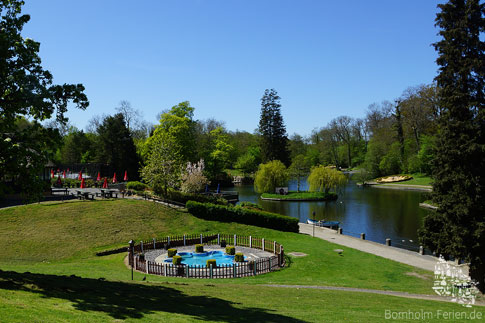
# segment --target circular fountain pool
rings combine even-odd
[[[198,266],[206,266],[206,261],[209,259],[215,259],[218,266],[225,265],[232,265],[234,262],[234,256],[225,254],[223,251],[214,250],[216,251],[209,251],[200,253],[184,252],[180,252],[176,254],[182,257],[181,263],[191,266],[197,265]],[[168,258],[163,261],[167,263],[172,263],[172,258]]]

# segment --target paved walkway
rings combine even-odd
[[[319,227],[315,227],[315,236],[324,240],[372,254],[423,269],[431,271],[434,271],[435,265],[438,261],[437,257],[426,255],[420,255],[419,253],[382,244],[345,235],[340,235],[334,230]],[[300,223],[300,233],[312,235],[313,225]]]

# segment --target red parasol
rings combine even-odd
[[[108,188],[107,178],[105,176],[104,181],[102,188],[106,188],[104,189]]]
[[[54,172],[55,171],[51,170],[51,178],[54,178]]]
[[[117,181],[116,177],[116,173],[115,171],[112,181],[112,183],[116,183]]]
[[[64,169],[63,173],[63,177],[65,180],[66,176],[66,172]]]
[[[97,179],[95,180],[100,181],[101,179],[100,172],[98,172]]]
[[[62,182],[59,174],[57,180],[57,185],[60,186],[62,186]]]
[[[127,172],[125,169],[124,180],[125,181],[129,180],[128,179]]]
[[[81,183],[80,189],[81,188],[85,188],[85,182],[84,178],[82,178]]]
[[[78,180],[82,180],[83,179],[82,176],[82,171],[80,171],[78,176]]]

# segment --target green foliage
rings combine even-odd
[[[139,160],[131,133],[127,127],[122,113],[118,113],[113,116],[107,116],[99,126],[97,129],[99,146],[98,157],[98,161],[109,164],[114,168],[114,170],[119,176],[126,171],[131,179],[138,179]]]
[[[379,164],[380,174],[384,175],[388,175],[401,173],[402,169],[401,157],[400,152],[400,142],[394,142],[391,147],[387,154],[383,156]]]
[[[255,172],[257,170],[258,166],[261,162],[261,152],[259,147],[249,147],[246,153],[238,158],[236,163],[234,167],[243,171],[243,173],[247,174]]]
[[[289,174],[290,177],[296,179],[297,181],[297,190],[299,193],[300,189],[300,185],[302,177],[308,174],[309,166],[308,162],[304,155],[300,154],[301,155],[296,155],[292,160],[292,162],[288,170]]]
[[[193,201],[189,201],[186,205],[187,210],[193,215],[203,219],[227,222],[235,222],[269,228],[282,231],[299,232],[298,219],[273,213],[268,212],[251,210],[240,207],[222,206],[209,203],[201,203]]]
[[[173,265],[180,265],[182,260],[182,257],[177,255],[176,255],[172,257],[172,261]]]
[[[227,205],[228,201],[223,198],[215,196],[195,193],[185,193],[183,192],[170,190],[165,195],[161,190],[154,188],[154,192],[159,195],[169,200],[185,204],[189,200],[196,201],[203,203],[212,203],[222,205]]]
[[[218,127],[211,131],[210,134],[212,144],[211,150],[206,160],[206,172],[211,180],[216,179],[217,175],[221,174],[225,168],[230,167],[230,161],[231,155],[233,151],[233,147],[229,143],[229,138],[222,127]]]
[[[244,262],[244,256],[242,252],[238,252],[236,253],[235,254],[234,261],[237,262]]]
[[[168,249],[167,252],[167,257],[172,258],[177,254],[177,249],[176,249],[170,248],[172,249]]]
[[[96,138],[91,134],[86,134],[82,131],[83,130],[79,131],[73,127],[70,132],[63,139],[64,143],[60,151],[61,162],[69,164],[70,163],[82,163],[92,162],[95,160],[96,152]]]
[[[235,253],[235,247],[233,246],[226,246],[225,251],[226,254],[230,255],[234,255]]]
[[[336,190],[343,186],[347,183],[347,179],[345,175],[341,172],[333,168],[320,165],[320,166],[313,167],[307,180],[309,186],[309,190],[312,191],[323,192],[328,193],[331,189]]]
[[[54,117],[57,123],[65,125],[67,121],[66,113],[69,102],[73,103],[75,107],[85,110],[89,103],[84,92],[84,86],[80,84],[53,85],[53,75],[48,71],[43,69],[39,55],[40,43],[21,35],[24,25],[30,20],[30,16],[20,13],[24,1],[0,1],[0,37],[1,41],[0,60],[1,64],[0,73],[0,179],[17,177],[15,185],[23,194],[37,200],[41,196],[44,185],[39,177],[48,159],[52,158],[60,142],[59,130],[49,127],[44,127],[39,123]]]
[[[209,268],[212,266],[212,268],[216,268],[217,266],[217,264],[216,259],[208,259],[206,262],[206,267]]]
[[[136,181],[131,181],[126,184],[126,188],[129,190],[141,191],[145,190],[148,186],[146,184]]]
[[[195,252],[198,253],[203,253],[204,251],[204,246],[201,244],[196,244],[195,247]]]
[[[255,180],[254,185],[256,192],[261,193],[271,193],[275,192],[275,188],[285,186],[287,185],[288,178],[288,174],[287,170],[285,166],[281,161],[277,160],[273,160],[265,164],[261,164],[258,170],[255,175]]]
[[[281,160],[285,165],[289,165],[289,161],[288,140],[286,130],[280,110],[281,106],[279,102],[280,98],[274,89],[266,89],[261,101],[261,112],[259,126],[259,132],[261,136],[261,148],[262,158],[264,162],[275,160]]]
[[[436,79],[439,90],[439,117],[438,122],[439,130],[433,162],[433,200],[438,206],[437,212],[430,212],[425,219],[423,229],[420,233],[421,241],[427,246],[435,250],[438,254],[451,255],[469,263],[470,277],[476,281],[481,292],[485,292],[485,115],[484,111],[485,101],[485,90],[483,83],[485,76],[485,43],[482,38],[485,25],[485,5],[477,0],[452,0],[448,3],[437,5],[442,10],[437,14],[436,25],[440,27],[441,40],[434,44],[439,56],[437,60],[439,67],[439,74]]]
[[[245,208],[259,210],[263,210],[262,206],[259,205],[255,203],[245,201],[238,204],[238,206]]]

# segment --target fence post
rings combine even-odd
[[[257,261],[255,261],[254,264],[254,276],[258,275],[257,274]]]
[[[419,249],[419,254],[424,255],[424,250],[423,246],[420,246]]]
[[[217,244],[220,245],[220,235],[218,232],[217,237]]]
[[[200,234],[200,244],[203,244],[203,236],[204,235]]]
[[[164,264],[164,275],[166,278],[167,274],[167,264]]]
[[[274,241],[273,244],[273,253],[276,254],[276,241]]]
[[[186,235],[184,234],[183,238],[184,246],[186,246]]]
[[[156,238],[153,238],[153,249],[156,249]]]
[[[150,273],[149,272],[149,264],[148,260],[145,260],[146,269],[145,267],[146,271],[146,274]]]
[[[234,235],[234,246],[238,245],[237,244],[237,237],[235,233]]]
[[[343,234],[343,230],[340,226],[338,229],[338,234],[341,234],[339,235]]]
[[[170,246],[170,236],[167,236],[167,245]]]
[[[269,271],[271,271],[272,267],[272,260],[270,256],[269,261]]]
[[[236,265],[237,264],[233,263],[233,278],[236,278]]]
[[[214,278],[213,277],[213,265],[211,262],[210,267],[210,279]]]
[[[189,275],[190,265],[186,265],[186,278],[189,278]]]
[[[265,240],[266,239],[262,238],[262,250],[265,251]]]
[[[252,236],[249,236],[249,248],[252,248]]]
[[[360,237],[361,237],[362,240],[365,240],[365,233],[361,233]]]
[[[392,239],[388,238],[386,240],[386,246],[391,246],[391,240]]]
[[[143,241],[140,242],[141,248],[141,253],[143,253]]]

